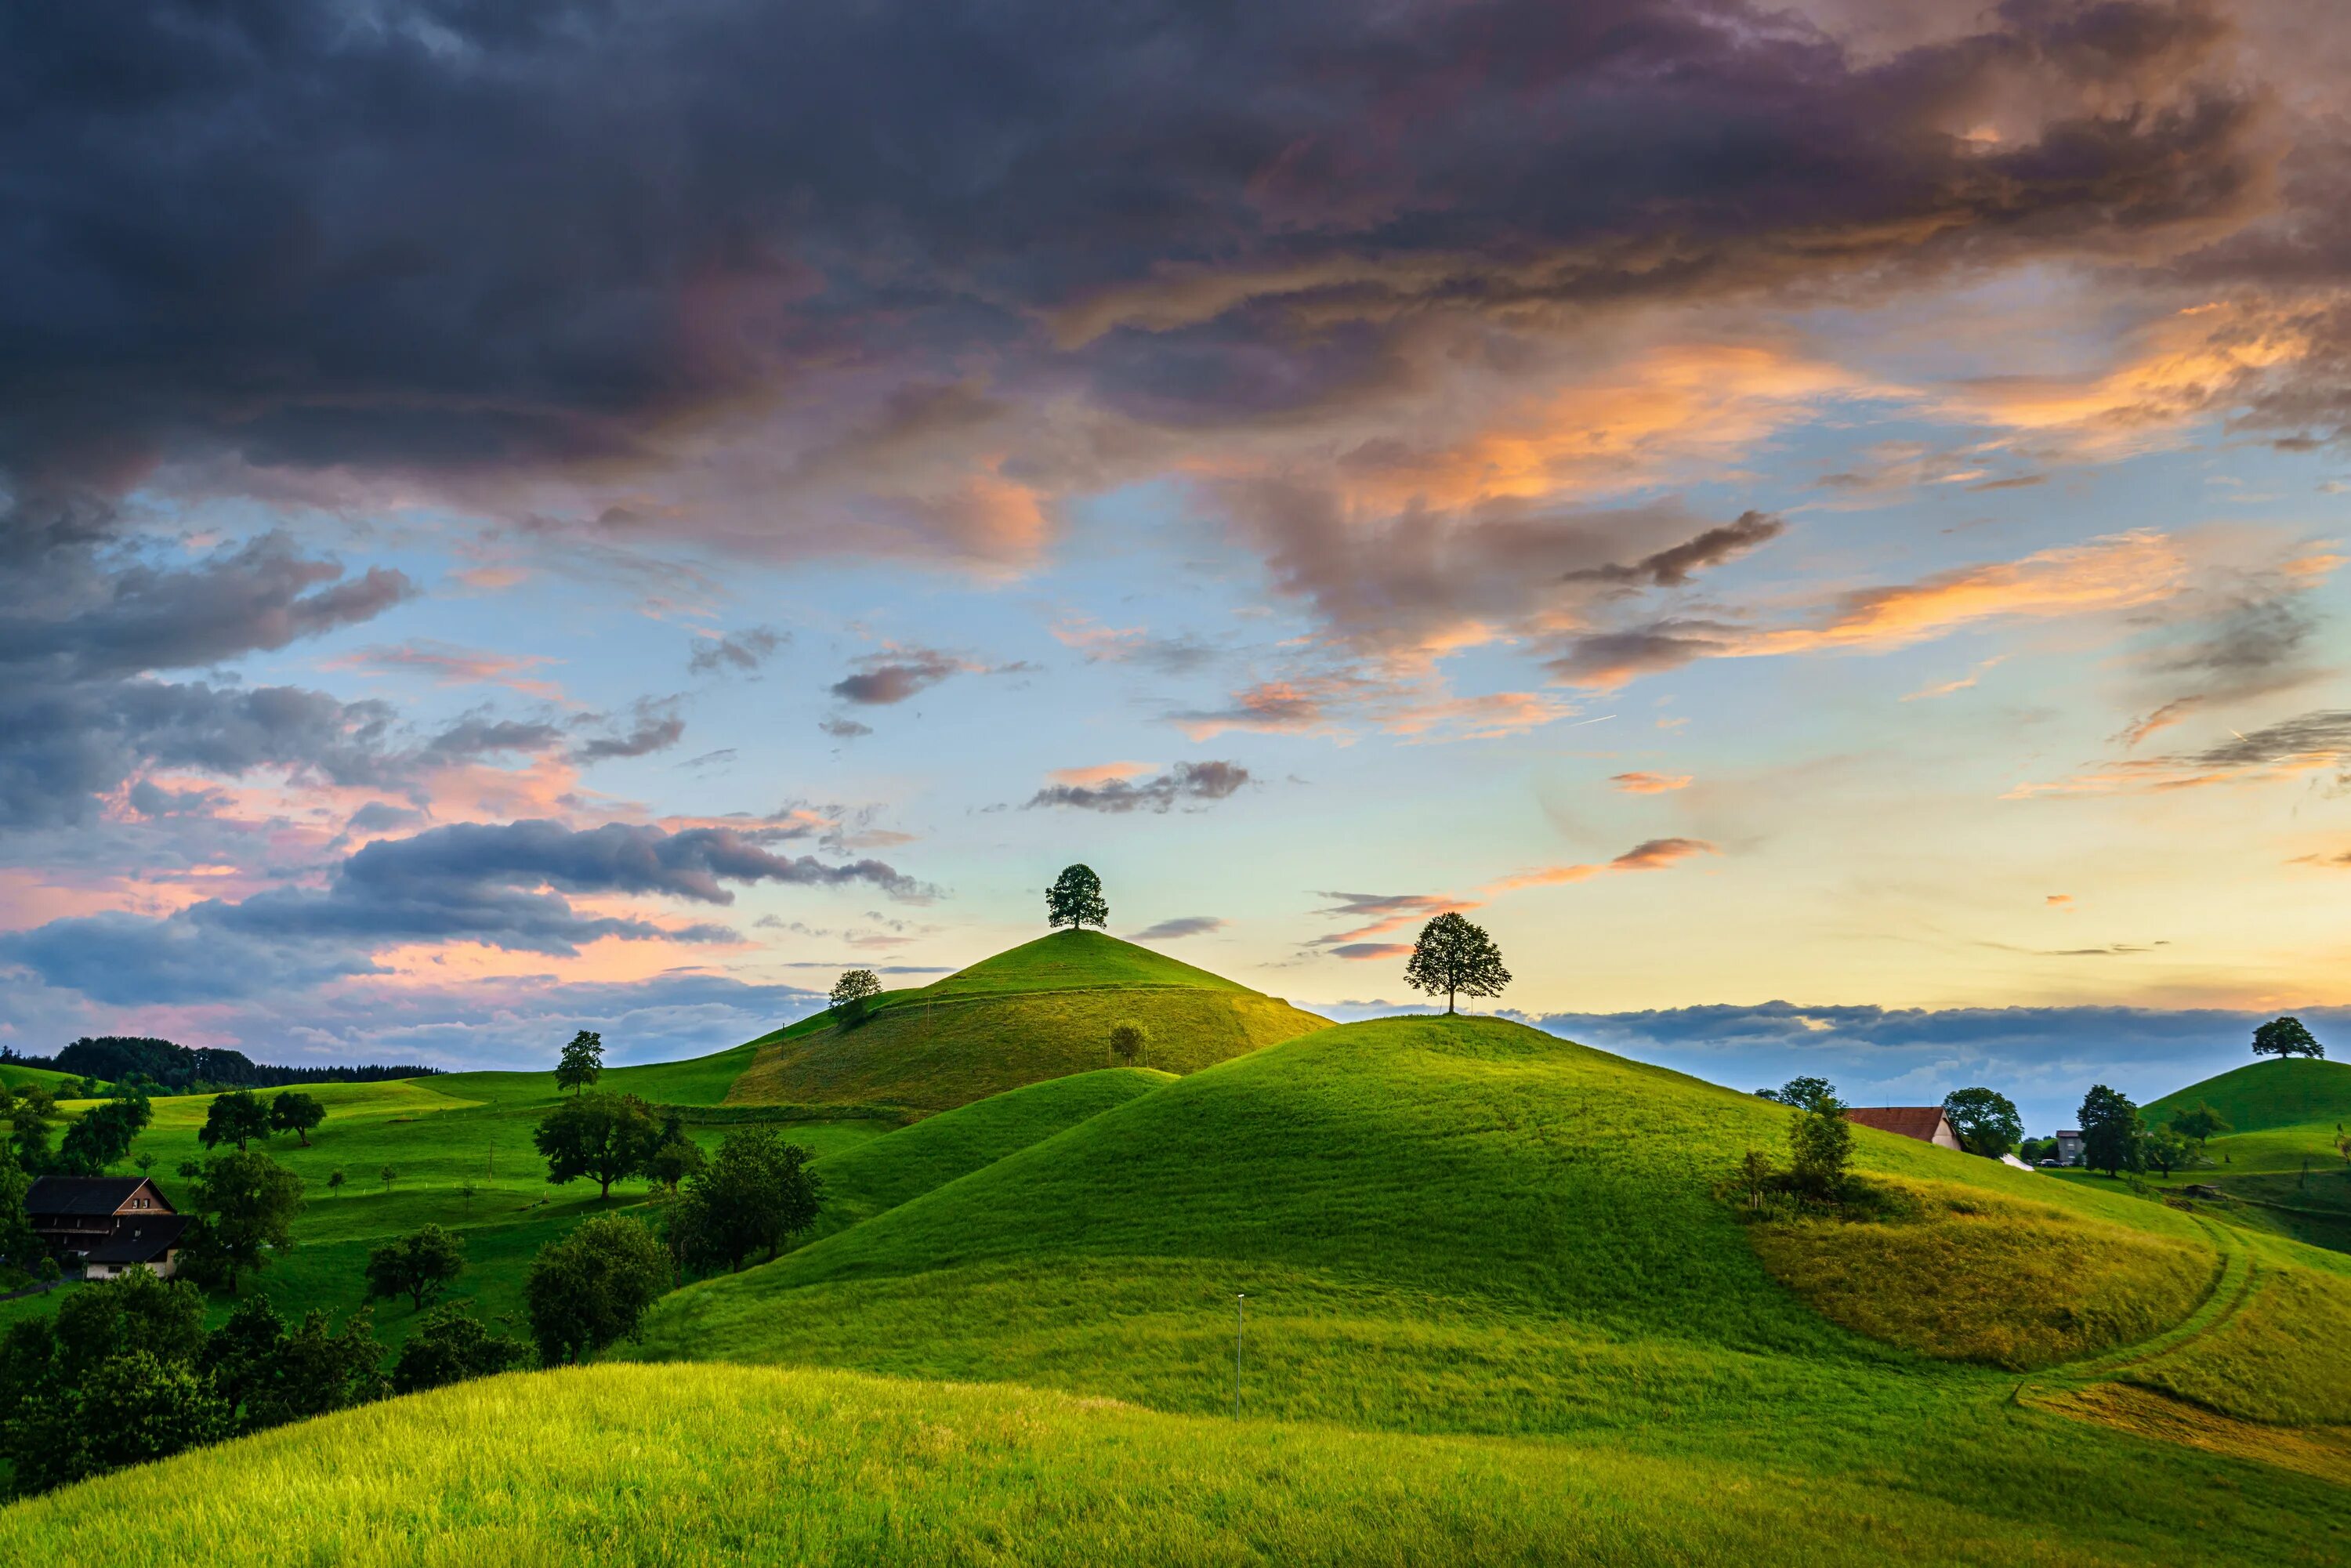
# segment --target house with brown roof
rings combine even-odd
[[[1848,1107],[1846,1120],[1956,1151],[1963,1149],[1940,1106],[1874,1107]]]
[[[188,1218],[176,1212],[157,1187],[145,1177],[83,1177],[44,1176],[36,1179],[26,1195],[26,1206],[31,1227],[62,1264],[80,1263],[88,1279],[107,1279],[141,1266],[166,1279],[176,1270],[176,1256]]]

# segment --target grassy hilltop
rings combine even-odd
[[[928,1111],[946,1110],[1025,1084],[1107,1066],[1106,1041],[1113,1027],[1128,1019],[1143,1024],[1152,1036],[1148,1065],[1182,1074],[1324,1027],[1329,1021],[1175,959],[1095,932],[1072,929],[1030,942],[923,988],[885,993],[860,1023],[842,1024],[825,1014],[766,1039],[727,1097],[734,1103],[782,1103],[883,1104]]]
[[[1858,1128],[1855,1164],[1879,1198],[1864,1218],[1744,1220],[1720,1184],[1745,1151],[1784,1149],[1784,1108],[1493,1019],[1407,1018],[1311,1029],[1252,1051],[1226,1031],[1186,1041],[1167,999],[1294,1009],[1123,943],[1062,935],[891,998],[857,1030],[821,1018],[701,1061],[608,1072],[607,1082],[720,1118],[788,1115],[828,1186],[819,1227],[780,1260],[674,1291],[610,1365],[513,1375],[367,1407],[103,1479],[0,1511],[0,1556],[132,1563],[609,1562],[1953,1562],[2341,1561],[2351,1502],[2351,1255],[2317,1250],[2199,1202],[2173,1206],[2116,1182],[2059,1180]],[[323,1201],[348,1236],[298,1250],[277,1282],[330,1260],[350,1305],[360,1236],[443,1211],[476,1145],[532,1181],[527,1129],[555,1094],[547,1074],[475,1074],[340,1091],[313,1154],[350,1166],[399,1148],[421,1190]],[[517,1238],[560,1235],[593,1202],[547,1201],[474,1223]],[[1150,1068],[1104,1068],[1096,1022],[1137,1017],[1157,1036]],[[1019,1081],[903,1126],[856,1109],[941,1102],[1005,1077]],[[1084,997],[1092,1021],[1019,1009]],[[1023,1016],[1073,1031],[1039,1042],[1009,1026]]]

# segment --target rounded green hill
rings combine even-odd
[[[1099,933],[1068,930],[1026,944],[919,988],[884,993],[860,1021],[841,1021],[826,1013],[758,1042],[757,1055],[726,1095],[729,1103],[866,1104],[928,1113],[950,1109],[1029,1083],[1104,1068],[1110,1030],[1123,1021],[1139,1022],[1151,1036],[1145,1066],[1183,1074],[1326,1027],[1329,1021],[1197,967]]]
[[[2234,1133],[2245,1134],[2301,1125],[2351,1121],[2351,1062],[2288,1057],[2252,1062],[2168,1094],[2143,1108],[2150,1125],[2167,1121],[2175,1113],[2206,1103],[2226,1118]]]

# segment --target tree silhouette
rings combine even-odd
[[[872,971],[862,968],[844,971],[829,996],[830,1006],[843,1023],[853,1024],[862,1020],[872,1000],[882,993],[883,987]]]
[[[1066,867],[1046,895],[1050,926],[1056,928],[1066,925],[1077,930],[1090,925],[1100,928],[1106,927],[1109,911],[1098,875],[1081,862]]]
[[[1499,949],[1482,928],[1466,920],[1458,913],[1446,913],[1430,920],[1421,932],[1404,974],[1408,985],[1432,995],[1442,993],[1447,998],[1447,1015],[1454,1013],[1456,994],[1475,998],[1498,996],[1512,978],[1502,964]]]
[[[2252,1049],[2254,1053],[2281,1057],[2304,1056],[2318,1059],[2325,1057],[2324,1048],[2298,1019],[2292,1016],[2282,1016],[2258,1027],[2253,1033]]]
[[[582,1091],[593,1084],[601,1075],[603,1045],[599,1032],[582,1030],[577,1032],[571,1041],[564,1048],[555,1076],[558,1088]]]

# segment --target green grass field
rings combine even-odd
[[[768,1037],[728,1095],[734,1103],[842,1103],[941,1112],[1033,1082],[1107,1067],[1109,1033],[1119,1022],[1138,1021],[1151,1035],[1147,1065],[1183,1074],[1327,1026],[1327,1020],[1143,947],[1089,931],[1064,931],[1015,948],[922,988],[887,993],[861,1022],[840,1026],[828,1018]]]
[[[1785,1151],[1784,1108],[1496,1019],[1407,1018],[1321,1029],[1177,1075],[1087,1061],[919,1120],[793,1120],[829,1190],[819,1229],[778,1261],[678,1290],[606,1366],[516,1375],[368,1407],[0,1510],[0,1554],[40,1560],[280,1562],[2340,1562],[2351,1526],[2351,1260],[2244,1219],[2254,1205],[2183,1201],[2170,1185],[2039,1175],[1859,1128],[1855,1166],[1880,1197],[1855,1218],[1744,1218],[1721,1185],[1745,1150]],[[540,1181],[528,1128],[556,1095],[549,1075],[483,1073],[337,1089],[315,1149],[272,1148],[311,1179],[340,1165],[366,1190],[315,1203],[268,1286],[287,1306],[354,1304],[366,1246],[428,1217],[463,1225],[480,1267],[461,1293],[512,1315],[528,1254],[597,1206]],[[1176,996],[1271,1003],[1104,938],[1054,936],[887,1005],[852,1037],[871,1054],[904,1029],[899,1084],[964,1087],[1006,1071],[1007,1037],[955,1032],[958,1011],[1092,998],[1134,1009]],[[802,1092],[769,1112],[742,1105],[742,1083],[784,1048],[836,1033],[821,1018],[701,1061],[610,1072],[605,1083],[717,1114],[826,1115]],[[2260,1066],[2246,1096],[2255,1141],[2311,1124],[2306,1103],[2259,1080]],[[191,1151],[201,1104],[158,1102],[159,1170]],[[1085,987],[1097,953],[1137,977]]]

